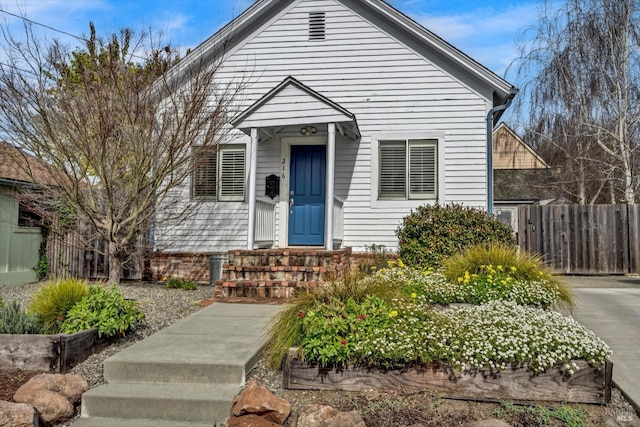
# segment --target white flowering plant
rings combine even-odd
[[[372,297],[361,304],[350,302],[331,305],[320,304],[301,317],[306,337],[302,344],[303,355],[308,362],[326,366],[343,366],[349,363],[370,367],[395,368],[434,362],[447,364],[460,371],[483,369],[497,371],[516,366],[526,366],[536,374],[553,367],[559,367],[568,375],[574,374],[578,367],[571,362],[581,358],[593,366],[602,365],[611,354],[608,346],[588,330],[571,318],[557,312],[522,306],[510,301],[494,301],[476,306],[452,306],[436,312],[417,299],[399,299],[389,303]]]
[[[383,280],[391,286],[400,286],[405,295],[414,297],[425,303],[448,305],[454,303],[480,304],[495,300],[512,301],[522,305],[527,305],[548,307],[560,305],[562,301],[562,295],[556,284],[541,275],[536,280],[524,280],[513,277],[510,267],[496,266],[489,265],[481,274],[467,272],[452,283],[440,272],[434,272],[430,270],[419,270],[407,267],[401,268],[397,267],[381,270],[375,274],[373,280]]]

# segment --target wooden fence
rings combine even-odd
[[[107,254],[107,242],[100,239],[92,232],[88,226],[81,227],[63,234],[51,233],[48,238],[47,245],[47,255],[52,278],[77,277],[92,280],[106,280],[109,275],[109,262]],[[123,269],[121,279],[138,280],[142,279],[144,252],[145,248],[144,238],[140,237],[137,252]]]
[[[519,207],[519,222],[518,237],[520,249],[535,253],[541,254],[553,269],[560,273],[571,274],[623,274],[640,272],[640,207],[635,205],[549,205],[545,206],[523,205]]]

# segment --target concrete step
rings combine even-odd
[[[231,336],[225,338],[226,346],[213,346],[206,341],[219,340],[219,336],[201,336],[170,334],[151,336],[137,344],[135,351],[122,351],[108,358],[104,363],[104,378],[109,383],[135,382],[140,383],[211,383],[241,385],[245,380],[245,375],[257,362],[258,354],[255,343],[261,339],[259,335],[254,336],[252,342],[248,342],[246,337],[238,338]],[[233,357],[229,357],[229,350],[226,345],[233,345]],[[149,354],[154,354],[150,359]]]
[[[73,427],[210,427],[215,424],[210,423],[188,422],[182,422],[151,419],[132,419],[114,418],[93,417],[89,418],[81,418],[73,422]],[[218,423],[217,427],[222,427],[222,425]]]
[[[109,383],[135,382],[140,383],[161,383],[165,382],[192,383],[242,384],[245,380],[245,374],[256,364],[266,328],[257,325],[266,325],[270,317],[277,312],[277,308],[265,306],[252,306],[249,311],[244,305],[215,303],[213,309],[204,309],[110,357],[104,362],[104,378]]]
[[[240,390],[240,385],[176,384],[107,384],[90,390],[83,395],[81,413],[83,418],[90,417],[134,419],[162,420],[169,421],[193,422],[223,425],[228,418],[233,398]]]

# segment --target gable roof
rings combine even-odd
[[[231,124],[247,133],[251,127],[262,127],[300,125],[311,123],[351,123],[351,129],[348,129],[349,133],[355,137],[359,136],[355,115],[343,107],[290,76],[284,80],[234,119]],[[282,114],[277,114],[287,102],[281,102],[280,98],[296,100],[293,106],[294,110],[289,111],[284,119]]]
[[[550,168],[549,164],[530,146],[506,124],[503,122],[493,131],[494,169],[546,169]]]
[[[0,141],[0,183],[15,185],[52,182],[52,172],[50,167],[43,162],[30,155],[23,152],[5,142]]]
[[[364,18],[375,22],[384,31],[393,36],[408,41],[412,48],[425,57],[431,59],[436,55],[444,62],[453,65],[469,78],[493,90],[494,94],[493,105],[501,105],[514,96],[514,87],[496,74],[416,22],[382,0],[335,0]],[[207,61],[229,51],[258,31],[271,20],[287,9],[296,5],[304,0],[259,0],[193,50],[175,67],[170,72],[171,77],[175,77],[199,60]]]

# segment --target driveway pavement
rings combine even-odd
[[[613,374],[613,383],[620,389],[637,411],[640,411],[640,278],[623,276],[565,276],[566,281],[574,287],[577,299],[574,318],[593,331],[610,346],[613,352],[611,359],[614,363]]]

